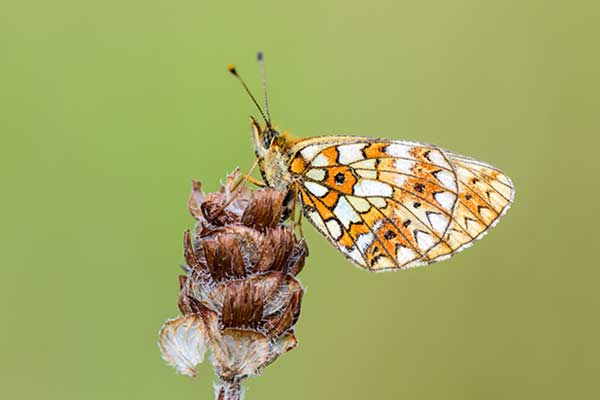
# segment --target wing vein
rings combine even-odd
[[[375,241],[376,239],[377,241],[388,256],[392,261],[396,267],[400,268],[400,266],[396,259],[396,257],[391,255],[381,240],[378,236],[376,232],[374,232],[372,228],[365,220],[361,218],[362,219],[363,223],[369,230],[373,236]],[[361,216],[361,214],[346,198],[346,200],[352,209],[360,216]],[[368,268],[372,270],[371,266],[368,265]],[[357,243],[357,247],[358,249],[358,245]]]
[[[358,250],[363,260],[366,267],[370,269],[368,263],[366,256],[360,248],[350,233],[343,225],[334,213],[334,218],[339,224],[341,229],[351,238],[355,248]],[[322,232],[327,238],[331,242],[337,247],[346,247],[340,244],[332,237],[327,229],[326,222],[325,220],[316,207],[315,206],[315,210],[319,215],[323,221],[326,230]],[[310,193],[306,193],[313,203],[319,202],[324,208],[328,208],[327,207],[324,202],[320,201],[320,199]],[[310,222],[312,219],[305,213]],[[320,230],[317,226],[317,230],[321,231]],[[302,208],[305,209],[306,205]],[[300,203],[302,200],[300,197]],[[345,253],[343,254],[348,257]],[[330,220],[331,218],[327,219]]]
[[[414,158],[405,157],[397,156],[383,156],[385,157],[381,157],[365,158],[368,159],[381,160],[385,159],[404,160],[415,162],[420,164],[432,166],[452,172],[453,172],[452,169],[447,168],[435,163],[424,161]],[[353,163],[354,164],[365,160],[359,160],[348,164],[340,164],[343,165],[347,165],[351,167]]]
[[[499,183],[513,191],[515,189],[510,185],[508,185],[481,170],[475,170],[471,168],[466,164],[458,166],[465,169],[474,175],[480,177],[484,176],[489,178],[489,179]],[[496,189],[487,182],[487,180],[483,181],[506,200],[509,201],[511,200],[504,196]],[[501,171],[493,168],[489,168],[489,166],[482,164],[481,166],[491,169],[505,176],[507,176]],[[475,165],[480,165],[479,163]]]
[[[425,254],[420,251],[417,247],[415,247],[402,231],[394,222],[393,220],[383,213],[380,209],[375,206],[369,198],[367,198],[367,200],[379,214],[383,216],[383,218],[393,226],[395,227],[411,248],[414,251],[419,255],[419,258],[423,257]]]

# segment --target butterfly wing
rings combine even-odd
[[[451,153],[434,146],[417,143],[367,138],[334,136],[310,139],[299,142],[293,149],[289,170],[298,185],[305,215],[321,233],[352,261],[364,268],[378,271],[407,268],[440,260],[462,249],[478,238],[498,220],[510,203],[513,191],[510,180],[495,168],[471,159]]]
[[[506,212],[512,203],[514,196],[514,188],[511,179],[497,168],[472,158],[453,153],[445,152],[454,167],[457,176],[459,189],[459,200],[454,211],[453,220],[445,238],[452,248],[454,253],[472,245],[474,241],[484,236],[499,220]],[[429,258],[435,258],[435,253],[430,253]]]

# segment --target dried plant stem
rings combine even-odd
[[[215,393],[216,397],[216,400],[241,400],[243,390],[239,381],[230,381],[222,380],[217,384]]]

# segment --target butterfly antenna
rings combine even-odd
[[[271,127],[271,124],[269,119],[267,119],[262,109],[254,96],[251,92],[248,87],[243,80],[238,74],[234,65],[230,64],[228,67],[228,71],[237,78],[242,85],[246,92],[249,96],[259,111],[261,115],[267,126],[267,127]]]
[[[269,108],[268,98],[267,91],[267,86],[266,73],[263,52],[261,51],[260,50],[257,54],[257,59],[259,63],[262,78],[264,94],[265,110],[268,119],[270,124],[271,118]]]

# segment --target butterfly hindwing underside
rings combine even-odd
[[[290,150],[289,172],[293,181],[297,183],[305,215],[320,232],[354,263],[369,270],[380,271],[408,268],[442,260],[467,247],[486,233],[506,211],[511,204],[514,192],[511,180],[498,169],[476,160],[446,151],[436,146],[412,142],[359,137],[333,136],[301,140]]]

